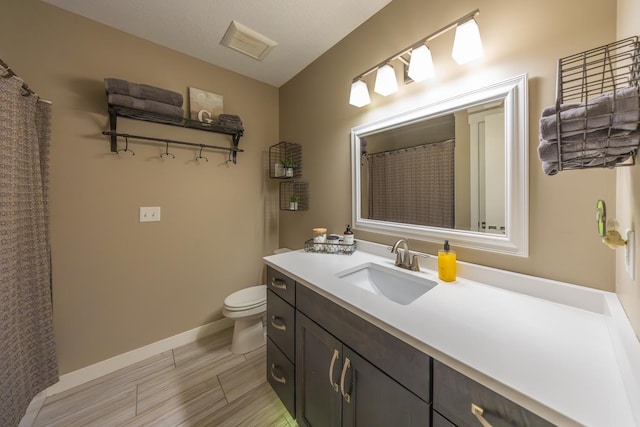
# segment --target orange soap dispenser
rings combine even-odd
[[[449,241],[445,239],[444,248],[438,251],[438,275],[440,280],[447,282],[451,282],[456,280],[456,255],[455,251],[451,250],[449,245]]]

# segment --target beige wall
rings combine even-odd
[[[637,336],[640,337],[640,198],[640,171],[637,166],[628,168],[617,168],[616,211],[621,230],[634,229],[636,234],[635,243],[635,251],[636,255],[635,262],[635,281],[627,274],[624,259],[624,250],[620,249],[616,250],[616,291],[632,324]],[[618,39],[640,35],[640,24],[637,18],[640,14],[640,3],[636,0],[618,0],[618,20],[617,33]]]
[[[409,109],[446,94],[506,79],[524,73],[529,75],[529,100],[530,254],[528,258],[499,255],[459,248],[458,256],[462,260],[606,290],[614,290],[614,254],[599,241],[595,226],[595,204],[598,199],[615,200],[615,170],[568,171],[550,177],[543,174],[536,153],[539,114],[543,108],[555,102],[556,59],[614,41],[616,34],[616,6],[611,0],[522,1],[500,0],[449,1],[395,0],[306,69],[282,87],[280,93],[280,138],[302,143],[304,162],[303,178],[309,182],[311,209],[307,212],[281,212],[280,245],[299,248],[310,235],[312,227],[327,226],[331,232],[341,232],[351,217],[350,162],[350,129],[389,114]],[[434,82],[415,83],[386,98],[372,93],[372,104],[359,109],[347,104],[352,78],[397,51],[476,8],[480,9],[478,20],[485,49],[485,57],[478,62],[464,66],[456,66],[450,58],[453,35],[452,31],[440,37],[430,44],[439,76]],[[355,231],[355,237],[390,244],[398,237]],[[439,245],[423,242],[410,241],[412,248],[434,254]]]
[[[221,318],[224,297],[236,289],[261,282],[263,269],[261,257],[277,248],[277,187],[264,179],[263,164],[269,145],[278,142],[278,89],[205,63],[34,0],[4,1],[0,15],[0,56],[41,96],[53,102],[51,165],[51,223],[55,333],[61,373],[66,373]],[[176,160],[159,159],[163,146],[134,142],[135,156],[110,154],[108,139],[100,133],[108,128],[103,77],[117,77],[170,89],[186,95],[189,85],[223,95],[225,112],[241,115],[247,132],[241,141],[237,165],[225,166],[226,152],[204,152],[210,162],[197,165],[193,148],[169,147]],[[229,136],[120,119],[118,131],[216,145],[229,146]],[[138,223],[139,206],[161,206],[161,223]]]

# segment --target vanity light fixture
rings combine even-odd
[[[479,8],[453,22],[395,54],[354,78],[351,85],[350,104],[359,107],[370,104],[367,85],[362,79],[377,70],[374,91],[384,96],[388,95],[397,91],[398,87],[396,76],[391,62],[398,59],[406,69],[406,73],[410,80],[418,82],[435,76],[434,68],[430,50],[426,45],[427,42],[434,39],[452,29],[457,28],[452,52],[452,56],[458,64],[463,64],[483,56],[483,50],[478,27],[475,18],[479,13]]]

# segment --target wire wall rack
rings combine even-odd
[[[541,144],[538,149],[540,155],[553,153],[557,163],[555,173],[560,170],[628,166],[634,165],[640,139],[640,91],[640,46],[637,36],[622,40],[559,59],[557,67],[556,104],[543,110],[541,121]]]

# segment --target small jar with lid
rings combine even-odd
[[[314,250],[317,251],[322,251],[326,242],[327,234],[327,229],[325,228],[314,228],[313,231]]]

